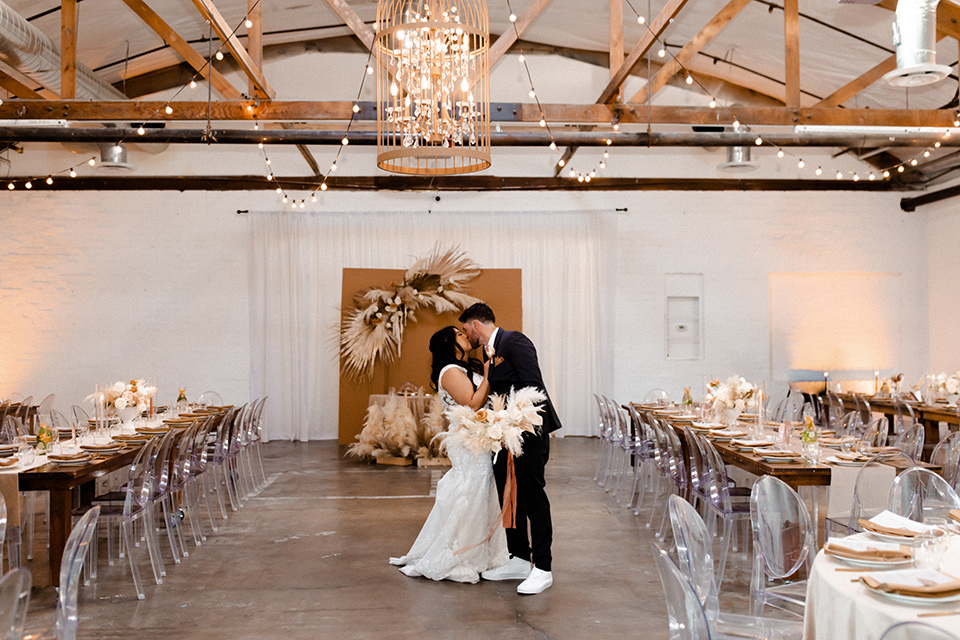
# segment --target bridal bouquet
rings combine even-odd
[[[469,407],[457,406],[447,411],[450,427],[449,433],[458,432],[466,449],[475,454],[489,453],[498,454],[503,448],[514,456],[520,456],[522,452],[522,436],[524,432],[533,433],[542,425],[541,407],[536,406],[547,399],[544,393],[533,387],[526,387],[512,392],[506,397],[499,395],[490,396],[489,406],[475,411]]]

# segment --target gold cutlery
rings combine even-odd
[[[960,610],[955,610],[951,611],[929,612],[918,613],[918,617],[922,618],[929,617],[949,616],[956,615],[960,615]]]

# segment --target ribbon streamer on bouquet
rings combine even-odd
[[[517,488],[514,457],[508,454],[507,465],[507,473],[503,496],[503,505],[496,522],[486,537],[479,542],[460,549],[454,552],[454,556],[467,552],[484,544],[490,540],[501,523],[505,529],[516,528]]]

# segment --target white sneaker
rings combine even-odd
[[[481,577],[486,580],[496,581],[505,580],[526,580],[531,574],[532,565],[529,561],[516,557],[512,557],[504,564],[499,567],[482,572]]]
[[[531,572],[528,578],[523,581],[518,587],[517,592],[522,595],[531,595],[538,594],[552,586],[552,572],[542,570],[538,568],[534,567]]]

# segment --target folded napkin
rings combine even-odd
[[[866,462],[870,460],[870,457],[859,454],[849,453],[851,454],[843,453],[837,453],[834,457],[838,459],[843,461],[856,462]]]
[[[865,560],[889,561],[912,560],[912,552],[910,548],[902,545],[867,544],[861,541],[858,545],[846,544],[842,542],[829,541],[824,547],[824,552],[829,555],[841,558],[845,558]]]
[[[18,464],[18,458],[14,457],[10,457],[8,458],[0,459],[0,467],[9,467]]]
[[[869,575],[861,576],[860,581],[873,590],[902,595],[919,597],[940,598],[960,594],[960,580],[954,579],[942,582],[922,581],[926,584],[918,585],[882,582],[874,577]]]
[[[913,538],[926,533],[932,528],[885,510],[870,520],[862,519],[858,520],[859,524],[866,530],[871,532],[888,535]],[[942,536],[943,530],[933,530]]]
[[[89,459],[89,455],[85,453],[79,453],[77,454],[49,454],[46,458],[50,461],[60,462],[65,461],[73,461],[84,460]]]
[[[756,447],[765,446],[771,444],[767,441],[734,439],[731,443],[738,446],[747,447]]]
[[[840,445],[844,439],[840,438],[826,436],[826,437],[822,436],[817,439],[823,444],[830,445]]]
[[[960,523],[960,510],[955,509],[951,509],[949,512],[949,517],[956,522]]]
[[[119,443],[113,443],[109,444],[84,444],[79,446],[83,450],[97,451],[106,450],[115,450],[119,447]]]
[[[754,449],[755,453],[764,457],[773,457],[789,459],[801,458],[802,454],[791,451],[787,451],[760,449]]]
[[[867,448],[867,452],[871,455],[890,454],[899,452],[899,448],[892,446],[882,446],[880,447],[871,447]]]

